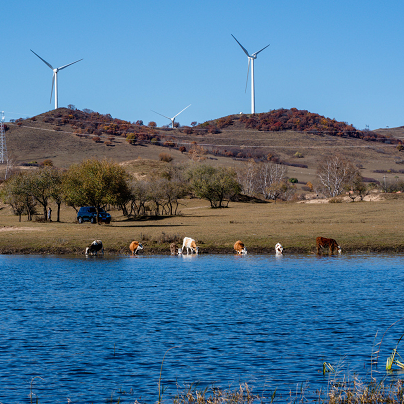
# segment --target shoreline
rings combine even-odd
[[[0,255],[74,255],[76,256],[85,255],[85,248],[81,249],[66,247],[53,247],[47,248],[45,247],[36,249],[28,248],[9,247],[5,248],[0,248]],[[365,248],[359,247],[343,248],[341,255],[334,252],[333,256],[337,256],[347,254],[374,254],[378,253],[393,254],[397,254],[404,253],[404,246],[369,246]],[[238,255],[227,247],[205,248],[201,247],[198,255]],[[294,255],[317,255],[314,246],[313,248],[295,247],[288,247],[286,251],[285,247],[283,256]],[[138,254],[138,256],[149,256],[156,255],[171,256],[169,245],[161,248],[147,248]],[[104,256],[130,256],[131,254],[128,247],[123,247],[119,249],[105,247],[104,248]],[[255,248],[249,247],[247,255],[262,255],[275,256],[275,250],[272,248]],[[328,250],[324,250],[319,256],[329,256]]]

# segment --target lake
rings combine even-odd
[[[240,383],[248,382],[255,393],[269,396],[276,387],[277,403],[302,386],[309,391],[327,387],[328,376],[322,374],[323,361],[365,378],[369,375],[371,353],[374,346],[391,324],[403,317],[404,295],[401,288],[404,280],[404,255],[373,254],[332,256],[296,255],[275,256],[250,254],[246,256],[221,255],[177,256],[109,256],[101,257],[0,255],[0,328],[1,338],[0,361],[0,403],[29,403],[31,382],[34,400],[44,403],[103,403],[112,397],[126,403],[157,401],[159,376],[163,358],[162,383],[166,388],[163,398],[168,399],[189,384],[196,383],[200,390],[208,386],[236,389]],[[380,355],[377,377],[385,376],[385,362],[404,330],[404,321],[390,329],[384,338]]]

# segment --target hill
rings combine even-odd
[[[204,156],[210,164],[236,166],[249,158],[268,159],[288,165],[289,176],[298,178],[301,184],[314,179],[318,161],[326,155],[337,152],[346,156],[361,168],[362,175],[382,182],[384,175],[404,177],[400,171],[404,162],[404,155],[398,149],[404,134],[404,128],[384,129],[377,131],[359,131],[350,125],[309,112],[295,109],[282,109],[254,115],[231,115],[189,127],[169,128],[157,128],[153,121],[146,126],[141,120],[132,123],[87,110],[83,111],[59,108],[28,119],[20,119],[6,124],[6,136],[9,155],[21,167],[38,164],[46,160],[51,160],[55,166],[65,168],[86,158],[109,158],[119,162],[126,162],[138,159],[149,160],[159,160],[160,152],[168,153],[176,163],[185,163],[193,156]]]

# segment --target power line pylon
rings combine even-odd
[[[5,118],[4,111],[1,112],[0,131],[0,163],[7,163],[7,151],[5,133],[4,126],[4,122]]]
[[[8,160],[6,141],[4,123],[5,118],[4,111],[1,111],[0,128],[0,164],[2,164],[6,163],[5,179],[7,179],[10,170],[9,159]]]

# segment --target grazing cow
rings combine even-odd
[[[234,244],[234,249],[237,253],[238,254],[247,254],[247,250],[243,243],[239,240]]]
[[[100,250],[103,255],[104,253],[103,245],[101,240],[94,240],[90,245],[90,246],[86,248],[85,253],[87,255],[97,255],[98,251],[99,252]]]
[[[320,254],[320,248],[329,248],[329,254],[332,255],[335,249],[336,251],[337,249],[338,253],[341,253],[341,248],[338,244],[335,239],[321,237],[317,237],[316,240],[317,254]]]
[[[275,246],[275,252],[277,256],[279,256],[283,255],[283,246],[279,243],[278,242]]]
[[[129,247],[132,253],[132,255],[137,255],[139,250],[142,250],[143,248],[142,244],[137,241],[132,241]]]
[[[178,250],[177,244],[173,242],[173,243],[170,244],[170,251],[171,255],[176,255]]]
[[[191,255],[193,253],[198,254],[199,250],[199,247],[197,247],[194,239],[187,237],[186,236],[183,240],[183,244],[182,246],[181,253],[183,253],[185,247],[187,250],[187,255],[189,254],[189,250],[191,251]]]

